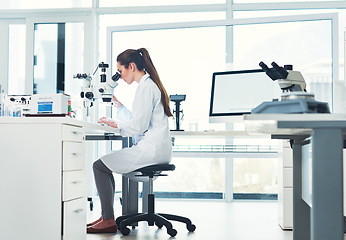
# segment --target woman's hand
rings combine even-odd
[[[117,108],[120,108],[122,105],[122,103],[113,95],[111,102],[113,105],[114,106]]]
[[[117,128],[118,126],[117,127],[117,122],[111,118],[105,117],[103,117],[99,119],[98,122],[99,123],[104,123],[112,127]]]

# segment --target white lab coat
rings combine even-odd
[[[124,174],[149,165],[168,163],[171,161],[172,153],[172,145],[167,114],[164,113],[164,109],[161,100],[161,92],[148,73],[141,78],[137,88],[133,103],[132,113],[127,108],[123,106],[117,111],[118,125],[120,132],[123,137],[133,137],[134,143],[132,147],[122,149],[101,157],[102,162],[115,173]]]

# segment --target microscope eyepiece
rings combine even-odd
[[[259,64],[260,67],[267,72],[268,71],[270,71],[269,67],[268,67],[262,60]]]
[[[273,81],[278,79],[280,78],[276,75],[276,71],[275,70],[270,68],[262,61],[259,64],[259,65],[266,73]]]
[[[288,72],[282,67],[281,67],[274,62],[271,63],[273,64],[271,64],[276,71],[276,74],[280,77],[278,78],[285,79],[286,79],[288,75]]]
[[[114,81],[118,81],[120,79],[121,75],[119,72],[117,72],[110,78]]]

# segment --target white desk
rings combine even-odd
[[[66,117],[58,118],[54,117],[22,118],[0,117],[0,149],[1,155],[0,184],[1,198],[0,211],[1,215],[0,220],[0,239],[20,240],[24,239],[47,240],[86,240],[86,207],[85,158],[85,134],[111,132],[118,134],[117,129],[80,121]]]
[[[340,240],[344,239],[343,192],[343,143],[346,131],[346,114],[254,114],[244,116],[247,131],[254,134],[271,134],[273,139],[293,139],[293,240],[323,240],[327,239]],[[302,148],[308,137],[311,137],[312,151],[312,168],[311,179],[312,183],[310,192],[304,193],[302,187],[305,182],[303,169]],[[304,202],[304,194],[311,195],[311,203]]]

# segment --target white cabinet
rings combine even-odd
[[[71,201],[65,201],[63,204],[63,220],[62,222],[63,226],[63,230],[62,234],[63,236],[63,240],[73,240],[86,239],[86,210],[84,206],[86,206],[85,199],[86,198],[78,198],[78,199]]]
[[[65,201],[69,201],[77,198],[84,197],[86,194],[86,186],[85,181],[86,183],[85,171],[83,170],[77,170],[79,171],[75,171],[63,172],[63,178],[62,182],[63,186],[63,191],[62,200]]]
[[[278,177],[278,218],[279,224],[282,229],[292,229],[293,225],[293,161],[292,150],[288,141],[283,140],[283,145],[282,154],[279,160],[279,164],[278,168],[279,172]]]
[[[86,240],[86,181],[85,177],[84,142],[85,135],[83,127],[77,121],[52,118],[53,119],[42,118],[14,119],[0,118],[0,148],[1,156],[0,179],[0,190],[1,194],[0,209],[1,216],[0,221],[0,239],[23,240],[21,239],[36,240]]]
[[[278,196],[278,200],[279,212],[278,210],[279,224],[282,229],[293,229],[293,166],[293,162],[292,149],[291,149],[288,141],[284,141],[282,156],[279,160],[280,164],[279,163]],[[311,202],[311,178],[309,177],[306,181],[302,186],[303,190],[303,195],[306,195],[305,199],[309,200],[308,203]],[[306,157],[305,156],[305,160],[310,160],[303,165],[303,171],[306,170],[310,173],[307,176],[311,176],[311,145],[305,145],[305,147],[309,147],[305,151],[310,151],[310,156]],[[346,216],[346,178],[344,174],[344,215]],[[346,173],[346,150],[343,148],[344,164],[344,173]],[[304,161],[304,154],[306,154],[303,148],[302,156]],[[306,192],[303,188],[307,188]],[[309,194],[304,193],[308,192]]]
[[[72,142],[64,141],[63,144],[63,171],[78,170],[80,170],[84,169],[85,165],[84,146],[84,144],[80,142]]]

